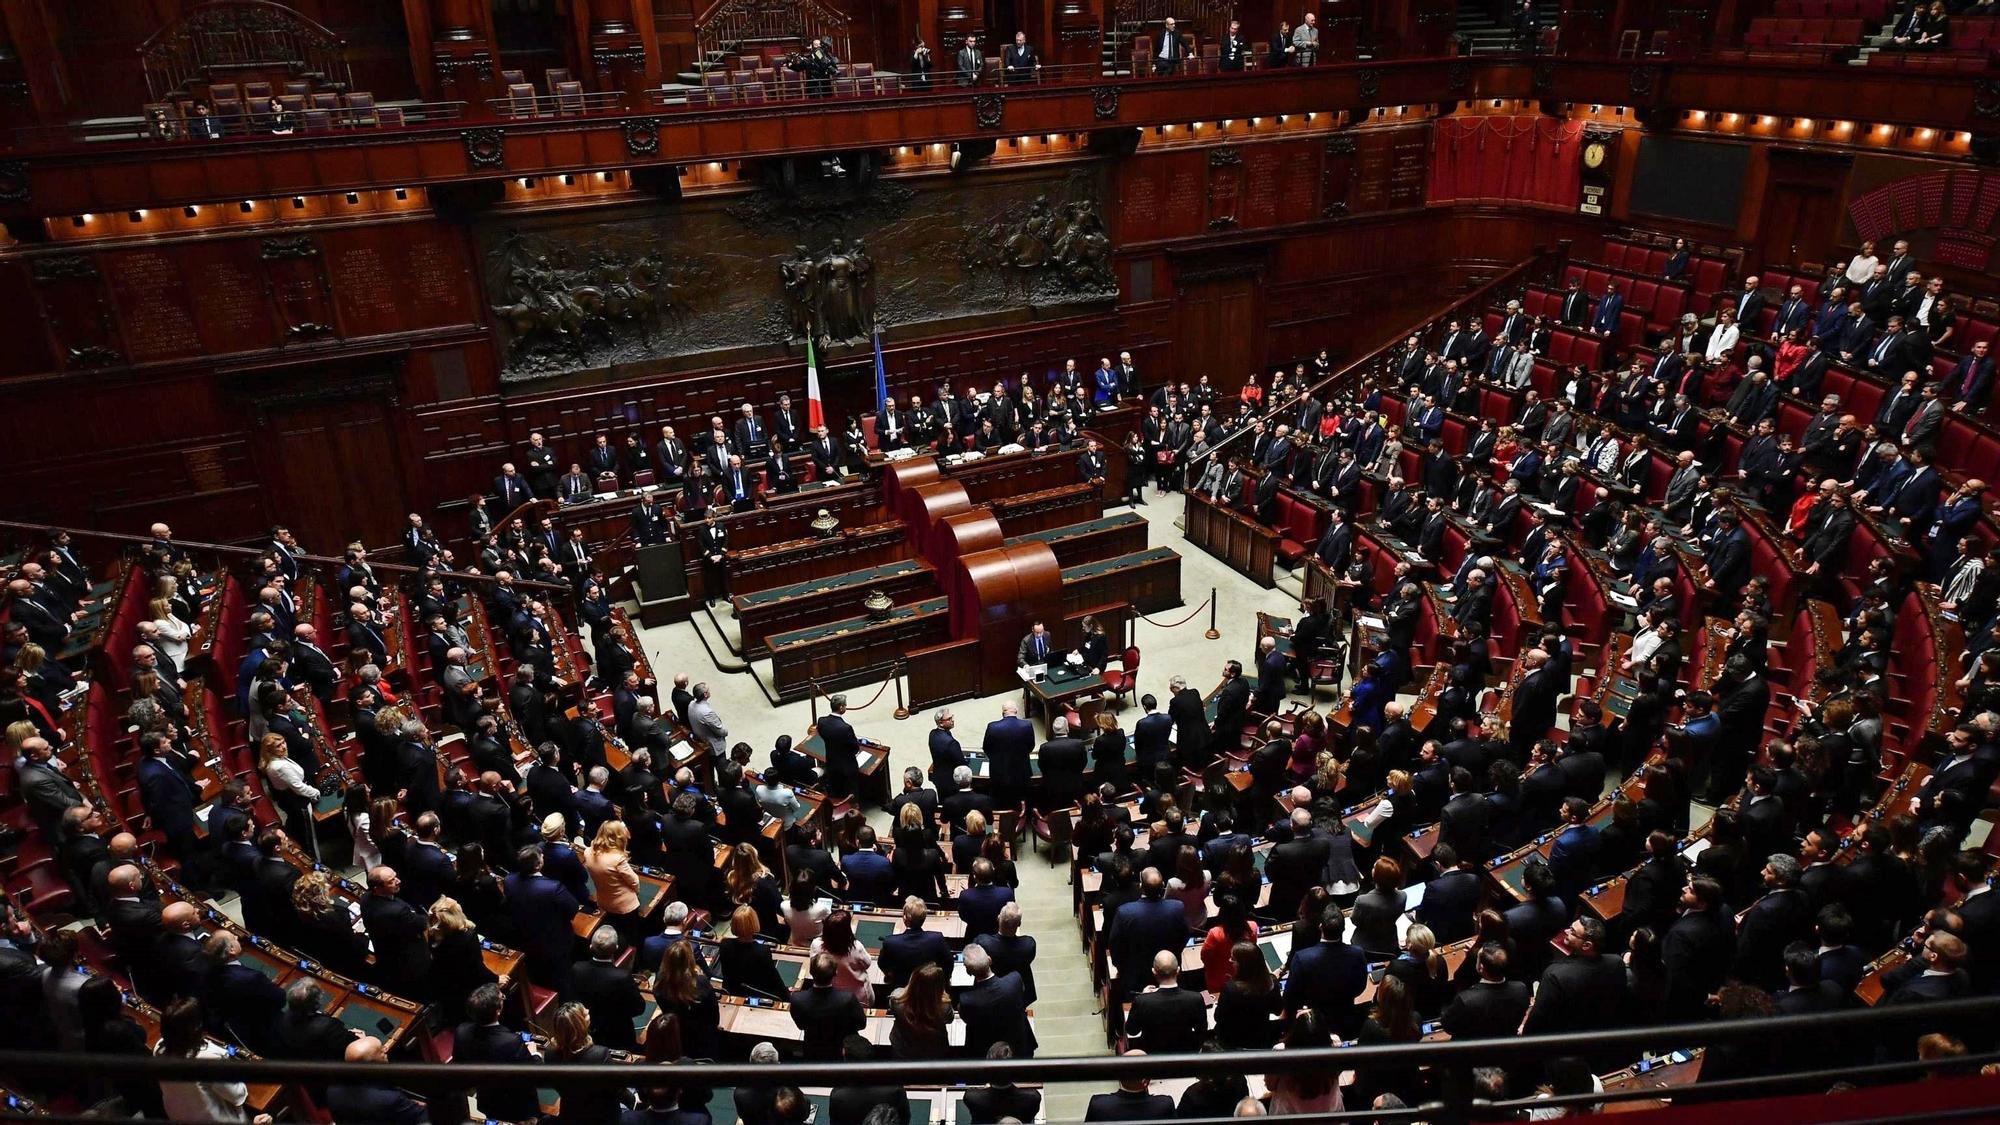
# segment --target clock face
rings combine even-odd
[[[1595,169],[1602,167],[1606,159],[1608,152],[1606,145],[1601,142],[1592,142],[1584,147],[1582,156],[1585,167]]]

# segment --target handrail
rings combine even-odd
[[[1455,311],[1483,300],[1502,287],[1514,282],[1524,273],[1544,264],[1555,255],[1567,256],[1567,241],[1554,248],[1544,248],[1486,283],[1441,305],[1421,318],[1415,333],[1420,335],[1424,327],[1449,317]],[[1306,389],[1266,408],[1262,415],[1269,417],[1298,404],[1309,394],[1316,394],[1329,386],[1358,377],[1370,366],[1379,362],[1383,356],[1402,346],[1408,333],[1389,340]],[[1225,436],[1201,457],[1190,460],[1189,467],[1218,455],[1227,447],[1251,431],[1246,429]]]
[[[111,532],[0,520],[0,531],[24,532],[31,536],[42,535],[51,530],[61,530],[74,537],[102,540],[125,546],[145,546],[152,542],[151,538]],[[430,572],[417,567],[370,560],[369,566],[375,571],[414,577],[436,577],[474,583],[492,583],[495,576],[473,572],[445,571]],[[260,557],[264,552],[260,549],[199,541],[175,539],[174,544],[180,548],[248,561]],[[514,584],[517,588],[558,592],[567,599],[572,591],[565,585],[518,578]],[[344,565],[344,559],[297,552],[294,558],[320,566]]]
[[[1256,1068],[1268,1072],[1364,1070],[1370,1066],[1460,1068],[1534,1061],[1572,1054],[1596,1057],[1627,1050],[1634,1056],[1670,1044],[1682,1049],[1748,1042],[1776,1042],[1796,1033],[1835,1039],[1842,1032],[1974,1024],[2000,1016],[2000,996],[1980,996],[1928,1003],[1865,1007],[1836,1012],[1496,1038],[1318,1048],[1255,1053]],[[487,1087],[624,1087],[654,1081],[707,1085],[846,1085],[957,1086],[968,1080],[964,1059],[850,1062],[794,1060],[779,1068],[748,1062],[673,1064],[637,1070],[630,1064],[547,1063],[531,1067],[505,1063],[365,1063],[369,1084],[452,1090]],[[92,1055],[86,1052],[0,1052],[0,1072],[33,1074],[56,1079],[106,1073],[187,1080],[216,1079],[282,1084],[352,1079],[358,1064],[330,1061]],[[1241,1074],[1247,1059],[1242,1052],[982,1060],[981,1082],[1063,1082]],[[1945,1060],[1910,1061],[1910,1069],[1933,1068]],[[1640,1096],[1673,1096],[1670,1092],[1648,1088]],[[1790,1080],[1781,1072],[1768,1077],[1777,1084]],[[1607,1092],[1591,1100],[1611,1100],[1617,1096]],[[1984,1060],[1974,1057],[1957,1061],[1970,1065]]]

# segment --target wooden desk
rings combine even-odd
[[[1264,588],[1275,586],[1273,573],[1280,533],[1193,490],[1185,492],[1184,527],[1187,539]]]
[[[1694,1085],[1699,1076],[1703,1059],[1702,1049],[1690,1052],[1692,1057],[1686,1062],[1663,1061],[1642,1073],[1637,1064],[1600,1077],[1606,1092],[1640,1089],[1658,1089],[1662,1096],[1657,1099],[1637,1099],[1605,1103],[1602,1111],[1608,1113],[1632,1112],[1659,1108],[1669,1102],[1674,1091]]]
[[[809,537],[797,538],[746,550],[731,547],[725,558],[732,596],[839,575],[859,568],[879,565],[911,557],[912,553],[907,527],[898,521],[844,528],[831,538]],[[700,557],[692,557],[689,563],[699,569]]]
[[[919,559],[908,559],[823,578],[734,596],[732,600],[742,632],[740,653],[750,659],[768,653],[767,636],[830,621],[864,614],[864,601],[878,589],[899,603],[921,600],[936,592],[935,574],[929,563]]]
[[[1008,545],[1033,541],[1043,542],[1049,545],[1061,567],[1071,567],[1145,550],[1148,544],[1148,523],[1136,513],[1124,512],[1087,521],[1015,535],[1006,540]]]
[[[857,736],[862,752],[862,759],[857,766],[861,781],[857,796],[871,796],[878,802],[887,802],[889,795],[889,777],[884,767],[891,753],[890,747],[865,736]],[[794,745],[794,749],[812,758],[820,764],[823,775],[826,760],[824,742],[814,731]]]
[[[889,674],[908,649],[941,643],[951,639],[948,600],[940,597],[892,608],[887,619],[878,621],[865,617],[848,618],[818,626],[774,634],[766,638],[772,660],[773,690],[783,701],[807,698],[815,682],[825,691],[861,684]]]
[[[1075,523],[1099,518],[1103,511],[1102,487],[1085,482],[1080,482],[1027,493],[1010,495],[992,500],[989,505],[1004,534],[1010,536],[1062,527]]]
[[[1139,612],[1156,612],[1183,604],[1181,577],[1181,556],[1170,548],[1156,547],[1113,558],[1066,568],[1061,573],[1064,613],[1115,602],[1127,601]]]

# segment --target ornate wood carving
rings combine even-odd
[[[350,379],[331,379],[308,382],[304,381],[289,383],[276,390],[248,391],[247,395],[255,422],[260,427],[267,425],[272,414],[358,398],[381,399],[393,408],[398,404],[399,390],[397,377],[392,372],[375,372]]]
[[[1659,72],[1656,66],[1643,65],[1632,68],[1629,76],[1629,88],[1635,98],[1649,98],[1657,87]]]
[[[1120,89],[1114,86],[1100,86],[1092,88],[1092,106],[1094,117],[1098,120],[1111,120],[1117,117],[1120,99]]]
[[[262,239],[260,249],[261,257],[267,261],[313,258],[319,256],[319,248],[312,238],[303,235],[284,237],[269,237]]]
[[[1005,96],[1000,94],[982,94],[973,96],[972,102],[975,124],[981,129],[998,129],[1002,122],[1005,104]]]
[[[1973,101],[1973,110],[1976,116],[1983,118],[1993,118],[2000,117],[2000,80],[1981,78],[1975,85]]]
[[[636,158],[656,156],[660,150],[659,118],[655,117],[625,119],[620,125],[628,155]]]
[[[1464,59],[1456,59],[1449,64],[1447,71],[1447,89],[1454,94],[1463,93],[1470,87],[1471,73],[1469,64]]]
[[[58,281],[95,279],[100,275],[94,257],[81,254],[70,254],[35,259],[32,268],[32,277],[37,283],[46,284]]]
[[[31,183],[27,162],[19,160],[0,161],[0,204],[20,204],[29,202],[31,194]]]
[[[1359,71],[1357,75],[1358,93],[1362,98],[1371,99],[1377,96],[1380,90],[1380,73],[1377,69],[1370,67]]]
[[[465,145],[469,167],[475,170],[504,169],[505,164],[504,133],[502,129],[489,127],[463,130],[460,134]]]

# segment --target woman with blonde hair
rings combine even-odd
[[[724,874],[724,882],[733,903],[752,910],[757,923],[752,932],[760,931],[778,941],[787,935],[783,913],[784,895],[775,875],[766,867],[753,844],[743,841],[735,845],[727,859]]]
[[[149,643],[176,668],[184,668],[191,641],[201,632],[199,624],[182,621],[173,611],[171,600],[163,595],[150,600],[148,612],[157,631],[156,637]]]
[[[718,970],[724,989],[732,995],[744,997],[760,996],[766,999],[779,1000],[786,998],[789,990],[775,968],[775,961],[768,943],[759,938],[760,917],[750,905],[738,905],[730,917],[730,938],[720,943],[718,953]]]
[[[199,612],[194,600],[182,593],[178,576],[172,573],[159,575],[156,583],[154,600],[165,602],[170,615],[191,626],[198,620]]]
[[[638,945],[646,935],[647,925],[640,908],[638,875],[630,860],[630,832],[623,821],[614,819],[600,825],[592,842],[583,852],[581,857],[594,889],[594,898],[608,922],[619,935],[622,945],[629,947]]]
[[[505,987],[506,978],[497,977],[484,963],[480,935],[455,898],[445,895],[434,901],[428,913],[427,939],[432,953],[430,977],[433,993],[443,1009],[446,1023],[454,1026],[463,1019],[467,999],[472,991],[483,984],[497,983]]]
[[[615,1061],[611,1048],[593,1042],[589,1010],[582,1004],[573,1001],[561,1004],[554,1013],[546,1059],[552,1063],[600,1064]],[[618,1120],[629,1099],[629,1091],[611,1086],[567,1087],[558,1084],[559,1111],[548,1120],[565,1125],[597,1125]]]
[[[302,767],[291,759],[286,739],[278,733],[266,733],[259,742],[259,770],[265,777],[270,795],[285,817],[287,829],[293,839],[306,847],[317,857],[318,853],[314,817],[314,809],[321,796],[321,791],[309,782]]]
[[[825,919],[819,935],[812,940],[809,950],[811,957],[816,957],[822,952],[833,954],[838,964],[832,988],[853,994],[865,1008],[873,1005],[873,990],[868,978],[873,958],[855,935],[853,914],[845,907],[831,911]]]
[[[672,1062],[679,1058],[712,1059],[718,1057],[719,1033],[719,1006],[713,989],[698,963],[691,943],[682,939],[667,946],[653,984],[657,1012],[644,1032],[646,1058],[656,1062]]]
[[[889,1044],[898,1058],[910,1060],[944,1058],[950,1054],[948,1027],[952,1017],[952,1005],[947,989],[945,971],[934,963],[926,963],[912,973],[904,987],[890,994],[888,1005],[894,1019]]]
[[[293,939],[297,952],[319,961],[329,970],[351,978],[367,973],[368,939],[356,930],[354,918],[343,902],[335,899],[332,888],[332,876],[324,870],[311,870],[301,874],[292,886],[292,904],[299,923]]]

